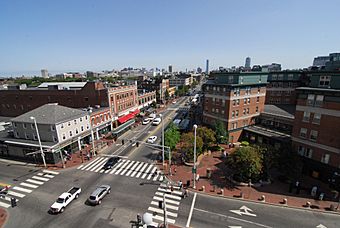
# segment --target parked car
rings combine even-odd
[[[154,120],[156,118],[156,114],[154,113],[152,113],[150,114],[148,119],[150,120]]]
[[[171,104],[176,104],[178,102],[175,100],[171,102],[173,103]]]
[[[105,170],[114,168],[112,167],[121,159],[118,157],[112,157],[104,164],[103,169]]]
[[[89,196],[88,201],[90,204],[97,205],[101,204],[102,200],[106,195],[110,193],[111,187],[108,185],[101,185],[101,186],[96,188],[94,192]]]
[[[156,118],[154,119],[152,124],[155,125],[159,125],[161,122],[161,118]]]
[[[151,120],[148,118],[147,118],[143,120],[142,123],[144,125],[148,125],[146,124],[150,123]]]
[[[157,140],[157,136],[152,136],[148,138],[147,142],[149,143],[153,143]]]
[[[73,187],[67,192],[62,193],[58,198],[55,203],[51,206],[50,211],[52,213],[60,213],[64,212],[65,209],[73,200],[78,198],[80,193],[81,193],[81,188],[79,187]]]

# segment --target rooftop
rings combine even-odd
[[[36,88],[43,89],[47,89],[49,85],[50,86],[60,86],[64,88],[65,89],[79,89],[83,88],[86,84],[88,82],[45,82],[41,84]]]
[[[63,106],[59,105],[56,103],[49,103],[51,104],[46,104],[39,107],[33,110],[23,114],[15,118],[11,119],[11,121],[16,122],[34,123],[33,122],[33,120],[29,117],[34,117],[36,118],[36,122],[40,124],[55,124],[65,122],[79,117],[84,116],[88,113],[87,112],[72,108],[70,108]]]
[[[264,106],[264,110],[263,112],[264,114],[277,115],[282,116],[288,118],[294,118],[295,112],[295,105],[274,105],[268,104]]]

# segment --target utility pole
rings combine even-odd
[[[162,125],[162,164],[164,169],[165,164],[165,160],[164,147],[164,119],[162,114],[160,114]]]
[[[164,219],[164,228],[165,228],[169,227],[167,225],[167,216],[166,211],[167,213],[166,209],[165,194],[164,192],[163,197],[163,205]]]
[[[196,189],[196,171],[197,173],[196,166],[196,132],[197,126],[196,124],[192,127],[194,127],[194,175],[193,173],[194,179],[193,183],[193,188]]]
[[[41,141],[39,133],[37,124],[36,119],[35,117],[31,116],[30,119],[32,119],[34,122],[35,127],[37,135],[37,137],[39,144],[42,158],[44,165],[45,169],[47,167],[45,159],[45,155],[43,150]]]

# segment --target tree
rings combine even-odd
[[[217,120],[214,125],[214,129],[216,134],[217,143],[227,143],[228,141],[228,134],[225,126],[223,122],[219,120]]]
[[[194,155],[194,133],[192,132],[188,132],[190,133],[186,133],[182,134],[181,139],[181,147],[182,157],[187,161],[193,161]],[[196,137],[196,155],[199,156],[202,152],[203,145],[203,141],[201,137],[197,136]]]
[[[169,148],[172,150],[174,150],[175,149],[177,144],[180,140],[180,138],[181,136],[178,128],[175,124],[171,123],[170,123],[167,129],[164,134],[164,142],[165,146],[171,147]]]
[[[203,150],[205,150],[211,146],[211,144],[215,143],[216,142],[215,133],[212,129],[205,127],[198,127],[197,130],[197,135],[202,138],[203,142]]]
[[[236,177],[240,179],[242,181],[247,181],[250,179],[254,181],[254,180],[258,180],[259,177],[262,171],[263,166],[262,163],[262,154],[260,153],[258,148],[248,146],[246,147],[242,147],[238,148],[235,152],[230,155],[227,160],[227,164],[235,171]]]

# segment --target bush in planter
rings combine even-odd
[[[249,146],[250,145],[249,142],[245,141],[242,141],[241,144],[241,146]]]

